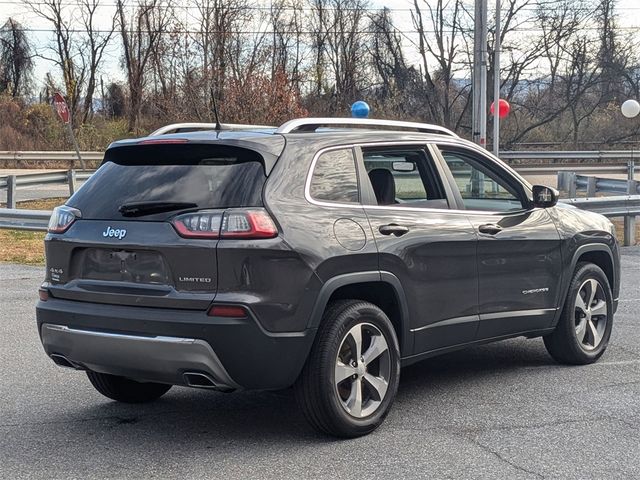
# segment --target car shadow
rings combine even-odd
[[[36,426],[52,438],[94,436],[95,430],[90,424],[99,423],[101,442],[124,452],[146,441],[164,447],[187,444],[196,449],[226,449],[233,445],[241,445],[246,449],[265,442],[302,447],[306,444],[328,443],[341,441],[317,433],[309,427],[296,404],[292,389],[273,392],[240,392],[229,394],[174,387],[168,394],[153,403],[136,405],[111,402],[88,388],[85,400],[75,407],[51,408],[46,422]],[[444,389],[466,390],[464,381],[472,379],[477,383],[499,374],[506,375],[515,374],[524,367],[548,367],[554,365],[540,342],[511,341],[476,347],[428,359],[403,369],[398,398],[399,403],[424,402],[436,402]]]

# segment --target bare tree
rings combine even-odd
[[[66,99],[72,114],[72,120],[74,127],[78,125],[81,90],[86,79],[87,71],[82,62],[75,44],[73,23],[74,19],[67,4],[62,0],[24,0],[26,5],[37,15],[50,23],[53,31],[53,43],[46,49],[54,55],[50,57],[44,53],[40,53],[39,56],[48,60],[55,64],[61,71]]]
[[[345,106],[356,99],[362,89],[366,88],[364,66],[365,44],[367,35],[365,29],[367,4],[366,0],[314,0],[309,20],[313,33],[313,47],[315,63],[312,68],[315,72],[315,91],[318,96],[327,95],[329,113],[343,110]]]
[[[28,92],[30,82],[33,68],[33,63],[29,41],[23,28],[16,20],[9,18],[0,29],[0,93],[8,91],[13,98]]]
[[[161,36],[166,30],[169,20],[168,10],[164,6],[160,0],[139,0],[132,9],[127,9],[124,0],[117,0],[116,6],[117,16],[117,23],[122,42],[123,53],[122,62],[126,70],[129,99],[129,106],[127,116],[127,124],[128,130],[134,132],[137,128],[142,104],[145,92],[149,62],[153,51]]]
[[[381,82],[380,91],[382,99],[389,98],[398,92],[403,90],[408,86],[411,75],[402,46],[402,39],[395,27],[389,9],[385,8],[370,15],[371,43],[368,51],[373,69]]]
[[[248,22],[250,15],[247,0],[195,0],[199,16],[199,25],[195,39],[199,46],[202,57],[203,94],[206,100],[207,114],[210,119],[213,109],[213,98],[223,99],[226,81],[229,76],[232,44],[239,42],[239,33]]]
[[[302,80],[302,67],[305,56],[303,51],[305,39],[303,31],[305,18],[302,4],[300,0],[276,0],[271,4],[270,19],[272,33],[271,78],[284,74],[289,80],[296,91],[300,92]]]
[[[72,119],[74,126],[86,122],[93,111],[93,101],[97,83],[97,77],[105,49],[113,33],[113,26],[105,31],[96,26],[100,0],[78,0],[74,8],[68,3],[62,0],[24,0],[25,4],[37,15],[50,23],[53,31],[53,42],[47,49],[53,56],[43,53],[39,55],[57,65],[61,73],[67,101],[73,114]]]
[[[100,6],[100,0],[77,0],[79,17],[84,30],[85,36],[81,43],[80,57],[81,57],[87,77],[86,86],[84,90],[84,101],[82,111],[82,122],[85,123],[93,112],[93,102],[96,89],[99,70],[104,54],[105,50],[111,39],[114,32],[115,24],[115,17],[107,30],[97,28],[96,21],[97,12]]]
[[[421,63],[421,80],[430,119],[452,128],[458,128],[467,109],[469,86],[457,84],[457,76],[470,66],[471,60],[462,48],[469,40],[471,29],[464,25],[467,15],[462,0],[438,0],[434,3],[423,0],[414,0],[414,9],[412,13],[413,22],[418,34],[418,51]]]

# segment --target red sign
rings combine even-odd
[[[55,92],[53,99],[53,103],[57,113],[61,120],[67,125],[70,121],[70,113],[68,107],[64,98],[60,92]]]

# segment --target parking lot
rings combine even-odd
[[[176,387],[157,402],[139,407],[110,402],[93,390],[83,373],[56,367],[42,352],[35,326],[34,305],[44,268],[0,264],[0,352],[2,380],[0,384],[0,478],[243,478],[627,478],[640,477],[640,247],[623,249],[621,301],[608,351],[598,364],[584,367],[564,367],[553,363],[540,340],[516,339],[433,358],[403,370],[397,402],[383,426],[370,436],[354,440],[336,440],[318,435],[305,424],[290,391],[224,394]]]

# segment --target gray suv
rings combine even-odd
[[[396,395],[401,366],[464,347],[518,336],[541,337],[553,359],[566,364],[594,363],[607,348],[620,288],[619,251],[612,224],[604,217],[558,203],[555,189],[531,185],[490,153],[438,126],[394,121],[312,118],[291,120],[278,128],[233,125],[181,124],[167,126],[142,139],[117,141],[108,148],[100,168],[64,205],[54,210],[46,240],[46,277],[37,306],[37,324],[45,352],[59,365],[85,371],[97,391],[123,403],[153,401],[177,385],[224,391],[293,388],[304,414],[314,427],[331,435],[352,437],[369,433],[382,423]]]

